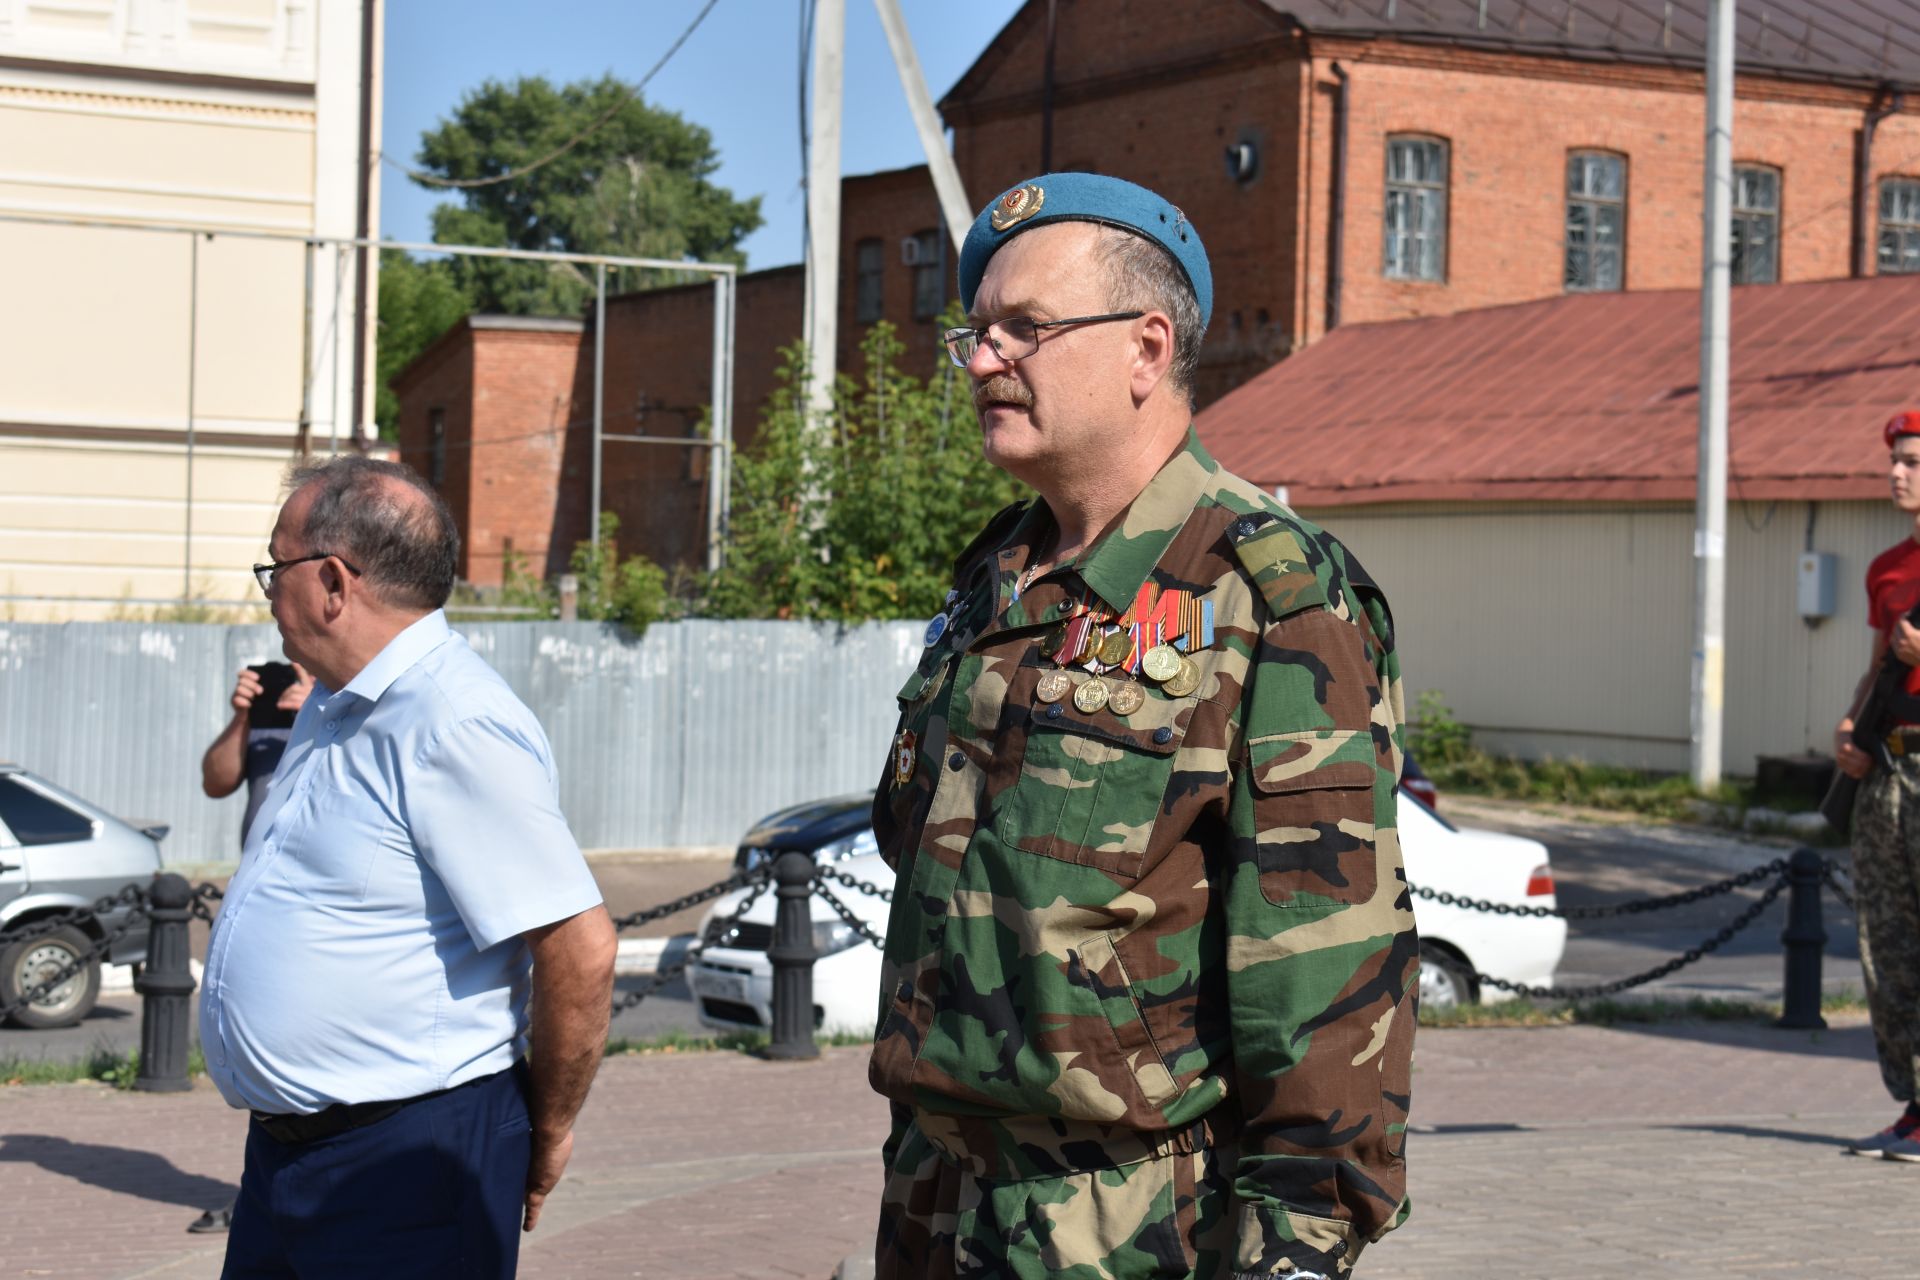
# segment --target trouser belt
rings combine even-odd
[[[1890,754],[1896,757],[1902,757],[1910,755],[1920,755],[1920,725],[1903,725],[1894,727],[1886,736],[1885,741]]]
[[[283,1145],[305,1144],[380,1122],[415,1104],[462,1089],[486,1083],[501,1074],[496,1072],[458,1085],[405,1099],[354,1103],[337,1103],[314,1113],[279,1114],[257,1111],[250,1111],[251,1118],[267,1135]]]

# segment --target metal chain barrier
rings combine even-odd
[[[1466,898],[1417,886],[1409,886],[1414,896],[1446,905],[1501,915],[1572,920],[1585,920],[1637,914],[1689,905],[1785,874],[1786,859],[1775,859],[1767,863],[1731,877],[1673,895],[1635,900],[1607,906],[1545,908]]]
[[[842,920],[876,948],[884,948],[884,938],[869,926],[831,891],[825,885],[826,873],[816,874],[813,887],[815,894],[825,901]]]
[[[772,882],[771,866],[748,872],[740,872],[709,888],[651,909],[616,920],[616,929],[622,929],[673,914],[741,887],[750,886],[751,890],[732,913],[714,922],[706,934],[699,938],[676,963],[660,967],[646,986],[624,993],[614,1000],[611,1011],[614,1016],[638,1005],[679,978],[703,954],[711,939],[724,936],[727,927],[739,923]]]
[[[1841,904],[1849,911],[1857,911],[1854,894],[1843,880],[1851,877],[1837,863],[1830,859],[1822,859],[1822,879]]]
[[[1474,974],[1476,981],[1519,995],[1539,999],[1581,1000],[1609,996],[1662,978],[1712,953],[1754,922],[1787,889],[1788,881],[1783,874],[1752,904],[1709,939],[1660,965],[1636,975],[1590,987],[1575,988],[1527,986],[1478,973]]]
[[[32,941],[124,907],[127,913],[124,919],[80,954],[62,966],[53,976],[43,979],[8,1003],[0,1003],[0,1021],[34,1004],[62,986],[104,956],[146,916],[145,890],[130,883],[115,894],[98,899],[89,908],[79,908],[51,916],[27,926],[0,934],[0,946]]]
[[[193,889],[194,896],[191,908],[193,917],[211,925],[215,912],[209,904],[224,899],[224,893],[219,887],[211,883],[204,882]]]
[[[613,922],[616,931],[622,931],[668,917],[756,882],[762,890],[770,876],[770,870],[762,868],[754,871],[740,871],[713,885],[669,902],[617,918]]]

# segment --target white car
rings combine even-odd
[[[1524,986],[1550,987],[1566,941],[1565,920],[1481,912],[1416,896],[1413,903],[1421,937],[1420,997],[1424,1008],[1512,999],[1514,994],[1476,980],[1476,972]],[[1507,905],[1552,908],[1556,903],[1548,852],[1538,841],[1506,834],[1453,827],[1423,802],[1400,791],[1399,832],[1409,882],[1418,888]],[[699,929],[706,946],[687,974],[703,1024],[721,1030],[768,1030],[772,1024],[772,971],[766,952],[772,938],[776,898],[765,891],[737,923],[728,924],[748,890],[718,899]],[[839,872],[890,891],[894,875],[878,855],[866,819],[869,798],[850,797],[772,816],[747,836],[735,864],[750,867],[786,851],[807,852]],[[817,895],[809,903],[817,958],[813,972],[816,1030],[871,1035],[876,1027],[881,953]],[[831,891],[876,934],[884,934],[890,906],[876,897],[830,881]]]

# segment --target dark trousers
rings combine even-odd
[[[513,1069],[420,1101],[372,1125],[305,1143],[285,1145],[250,1123],[242,1182],[229,1237],[223,1279],[351,1277],[444,1277],[448,1280],[514,1276],[531,1138],[523,1069]]]

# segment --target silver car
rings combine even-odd
[[[159,825],[133,826],[18,766],[0,762],[0,1006],[11,1004],[116,933],[127,920],[127,908],[82,918],[29,938],[16,936],[28,926],[91,904],[132,884],[145,888],[162,865],[159,842],[169,828]],[[101,956],[95,955],[72,977],[11,1016],[16,1026],[47,1028],[75,1024],[93,1008],[101,989]],[[144,918],[113,940],[104,955],[109,964],[138,964],[145,960],[148,936]]]

